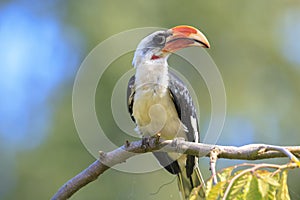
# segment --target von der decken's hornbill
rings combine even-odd
[[[161,138],[166,139],[173,139],[176,137],[181,137],[188,141],[199,142],[199,131],[196,111],[191,97],[184,83],[174,74],[168,71],[168,65],[167,60],[170,54],[180,49],[192,46],[198,46],[208,48],[210,47],[208,40],[200,31],[193,27],[189,26],[178,26],[164,31],[157,31],[144,38],[139,44],[135,52],[133,63],[137,73],[129,80],[127,93],[128,97],[128,108],[132,118],[136,124],[136,131],[144,136],[152,136],[159,133]],[[164,168],[171,173],[177,175],[179,188],[182,198],[188,198],[192,189],[202,183],[202,179],[198,165],[197,158],[193,156],[174,153],[154,152],[155,157]],[[205,198],[203,191],[199,193],[199,198]]]

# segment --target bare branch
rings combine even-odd
[[[211,150],[210,155],[210,168],[212,175],[213,180],[213,184],[216,185],[218,181],[217,180],[216,165],[217,160],[218,158],[218,154],[220,153],[218,148],[215,148]]]
[[[199,157],[209,157],[211,150],[218,149],[217,156],[219,158],[243,160],[255,160],[271,158],[288,157],[295,162],[300,153],[300,146],[278,146],[262,144],[252,144],[239,147],[231,146],[212,145],[199,143],[188,142],[177,139],[171,140],[163,140],[153,137],[155,138],[150,138],[146,145],[143,140],[142,140],[129,143],[128,141],[122,146],[110,152],[100,152],[99,160],[96,161],[83,171],[63,185],[52,198],[52,200],[62,200],[67,199],[73,195],[77,191],[89,183],[97,179],[101,174],[114,165],[124,162],[129,158],[132,157],[138,153],[143,153],[155,151],[175,152],[198,156]]]

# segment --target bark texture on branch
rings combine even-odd
[[[145,143],[145,140],[136,141],[131,143],[127,142],[122,146],[110,152],[100,152],[99,160],[97,160],[84,170],[63,185],[52,198],[52,200],[62,200],[67,199],[80,189],[89,183],[95,180],[109,168],[117,164],[124,162],[129,158],[134,156],[138,153],[143,153],[155,151],[175,152],[193,155],[201,157],[209,157],[211,150],[215,150],[218,149],[218,158],[244,160],[255,160],[272,158],[287,157],[294,161],[296,159],[300,157],[300,146],[278,146],[263,144],[251,144],[239,147],[231,146],[212,145],[199,143],[188,142],[179,139],[171,140],[163,140],[153,137],[155,138],[149,138]]]

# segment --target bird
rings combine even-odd
[[[186,25],[180,25],[169,29],[156,31],[142,39],[138,45],[133,58],[132,64],[135,69],[135,73],[129,80],[127,90],[127,104],[130,115],[136,126],[135,131],[143,136],[154,136],[159,134],[160,138],[168,140],[178,138],[183,138],[187,141],[199,143],[199,130],[197,112],[190,94],[186,85],[174,72],[170,71],[167,60],[171,54],[181,49],[193,46],[206,48],[210,48],[210,44],[204,34],[194,27]],[[170,173],[177,176],[177,181],[180,193],[181,199],[188,199],[193,188],[204,184],[198,165],[198,160],[195,156],[176,153],[156,152],[152,152],[160,164]],[[198,199],[205,199],[205,195],[203,191],[198,193]]]

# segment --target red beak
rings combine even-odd
[[[165,52],[174,52],[181,49],[192,46],[198,46],[206,48],[207,48],[211,47],[206,37],[197,29],[191,26],[181,25],[170,29],[170,32],[172,32],[172,36],[171,34],[167,39],[165,46],[162,50]]]

